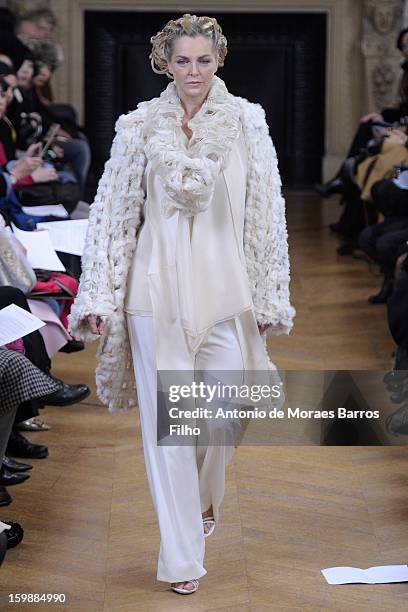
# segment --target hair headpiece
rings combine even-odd
[[[194,37],[201,35],[212,40],[214,48],[217,54],[219,66],[223,66],[225,57],[227,53],[227,40],[223,34],[220,26],[215,18],[185,14],[177,20],[170,20],[163,29],[150,39],[152,46],[152,51],[149,57],[153,71],[158,74],[165,74],[171,78],[173,77],[168,71],[168,62],[171,56],[172,46],[174,41],[184,35]]]

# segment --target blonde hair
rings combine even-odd
[[[224,65],[224,60],[227,53],[227,40],[223,34],[220,26],[215,18],[185,14],[177,20],[170,20],[165,26],[162,31],[151,37],[152,51],[149,57],[153,71],[158,74],[166,74],[170,79],[172,76],[168,70],[168,63],[171,57],[173,44],[175,40],[183,36],[188,36],[195,37],[200,35],[212,40],[214,51],[218,59],[218,64],[220,67]]]

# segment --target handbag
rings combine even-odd
[[[37,299],[42,299],[53,298],[62,302],[63,308],[59,316],[61,322],[66,329],[68,329],[68,316],[70,312],[72,304],[78,290],[79,282],[67,273],[53,272],[42,270],[36,270],[37,281],[33,290],[29,293],[27,297]]]
[[[61,204],[69,210],[74,209],[80,198],[80,191],[78,183],[70,182],[51,181],[46,183],[39,183],[31,185],[23,186],[17,188],[17,197],[23,206],[35,206]]]
[[[75,298],[79,284],[77,280],[69,274],[60,272],[54,272],[46,270],[36,269],[35,272],[36,280],[35,285],[27,296],[28,298],[37,299],[51,298],[59,300],[71,300]]]
[[[36,283],[36,276],[17,240],[9,227],[0,228],[0,286],[9,285],[20,289],[25,293],[29,292]]]

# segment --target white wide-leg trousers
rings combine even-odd
[[[234,452],[234,446],[213,445],[209,446],[157,446],[157,379],[154,334],[152,317],[128,314],[128,327],[132,350],[138,397],[142,436],[147,476],[153,502],[158,519],[161,539],[157,576],[159,581],[178,582],[200,577],[206,574],[204,564],[205,544],[202,519],[202,513],[213,504],[214,518],[218,521],[219,507],[223,498],[225,486],[225,467]],[[191,356],[190,369],[203,370],[243,370],[243,360],[234,321],[230,320],[216,325],[195,356]]]

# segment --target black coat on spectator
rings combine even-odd
[[[404,278],[400,279],[396,286],[393,294],[389,299],[387,304],[389,329],[397,345],[406,349],[408,348],[408,273]]]
[[[400,121],[403,116],[408,116],[408,61],[404,61],[401,66],[403,73],[400,81],[399,90],[400,105],[396,108],[391,108],[383,109],[381,113],[385,121],[391,123],[395,122]]]
[[[384,179],[375,183],[372,188],[371,193],[374,204],[377,210],[382,213],[385,217],[408,217],[408,190],[400,188],[394,183],[392,179]]]

